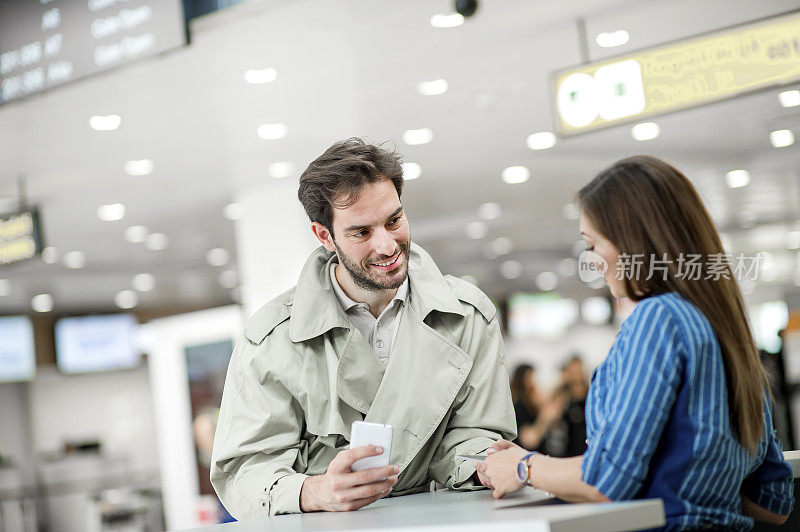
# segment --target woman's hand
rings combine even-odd
[[[481,464],[475,464],[483,484],[493,489],[493,497],[500,498],[507,494],[518,490],[523,486],[519,481],[516,474],[518,462],[529,452],[524,449],[508,441],[500,440],[489,449],[486,461]],[[482,481],[484,477],[488,480],[488,484]]]

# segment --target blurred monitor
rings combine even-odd
[[[60,318],[56,323],[55,330],[56,354],[58,367],[62,372],[71,374],[132,368],[138,365],[140,358],[140,353],[136,346],[135,337],[138,325],[134,316],[129,314],[110,314]]]
[[[25,316],[8,316],[0,318],[0,367],[0,382],[11,382],[32,380],[35,373],[35,355],[33,327],[29,318]]]
[[[566,332],[567,328],[577,320],[579,311],[577,302],[571,299],[566,299],[552,293],[518,293],[511,296],[508,301],[508,327],[509,335],[513,338],[556,338],[561,336]]]

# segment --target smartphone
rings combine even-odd
[[[359,471],[365,469],[388,466],[391,449],[393,430],[391,425],[382,424],[360,421],[356,421],[352,423],[351,432],[350,449],[371,445],[378,446],[383,448],[383,453],[379,455],[360,459],[353,463],[351,467],[351,471]]]

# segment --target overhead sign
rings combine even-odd
[[[552,78],[552,86],[557,129],[563,135],[572,135],[731,98],[747,93],[800,80],[800,11],[789,14],[747,24],[556,73]]]
[[[181,0],[26,0],[22,1],[0,1],[0,103],[11,101],[137,59],[153,55],[186,43],[186,33]]]
[[[38,210],[29,210],[18,213],[0,216],[0,266],[33,258],[41,250],[42,242],[39,223]]]

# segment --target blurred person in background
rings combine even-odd
[[[562,387],[566,400],[566,404],[562,418],[566,431],[565,444],[562,456],[569,457],[583,454],[586,450],[586,431],[585,410],[586,400],[589,388],[589,384],[582,358],[576,354],[571,357],[564,365],[562,371],[563,382]]]
[[[311,229],[322,245],[309,256],[296,286],[265,305],[249,321],[230,361],[213,449],[211,479],[220,499],[235,518],[309,511],[342,511],[359,509],[387,495],[428,491],[432,480],[453,489],[476,489],[483,486],[472,465],[455,455],[484,453],[497,439],[516,436],[503,343],[494,305],[477,287],[459,278],[442,275],[427,252],[410,241],[409,226],[400,199],[404,179],[399,155],[355,138],[334,144],[306,168],[301,177],[298,196],[311,221]],[[351,423],[362,420],[392,425],[394,431],[389,466],[352,472],[350,466],[360,458],[381,455],[383,450],[373,446],[348,449]]]
[[[526,448],[537,449],[543,444],[553,422],[561,416],[563,411],[563,403],[543,399],[535,384],[535,368],[528,364],[521,364],[515,368],[511,382],[511,390],[517,424],[517,438],[514,442]]]
[[[569,502],[662,498],[668,530],[747,530],[753,527],[753,518],[782,525],[792,508],[792,467],[783,459],[781,445],[774,431],[767,382],[747,319],[743,298],[730,264],[713,260],[726,254],[714,224],[690,181],[675,168],[654,157],[638,156],[618,162],[602,172],[580,191],[581,233],[592,256],[614,297],[640,301],[622,326],[608,356],[593,375],[586,406],[588,448],[583,455],[572,458],[554,458],[530,452],[508,441],[497,442],[484,463],[476,466],[488,479],[497,498],[530,484]],[[699,255],[700,275],[686,275],[687,255]],[[626,271],[626,259],[641,257],[640,268]]]

